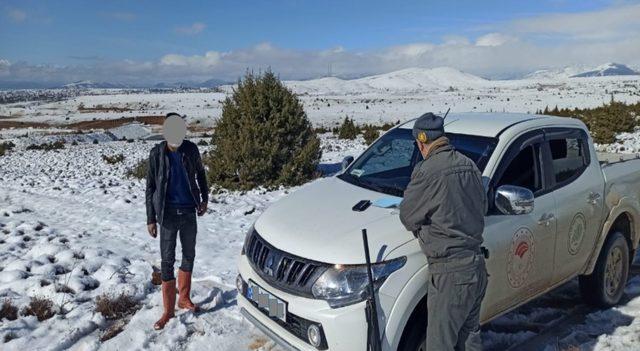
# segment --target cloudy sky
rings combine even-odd
[[[489,78],[515,77],[535,70],[559,68],[571,65],[597,65],[607,62],[618,62],[640,68],[640,1],[568,0],[515,1],[473,0],[452,1],[446,0],[380,1],[376,0],[188,1],[62,1],[0,0],[0,82],[20,82],[61,83],[83,80],[146,84],[159,82],[202,81],[210,79],[235,80],[248,69],[259,70],[269,67],[285,79],[305,79],[326,76],[330,66],[332,75],[346,78],[386,72],[409,67],[431,67],[448,66]]]

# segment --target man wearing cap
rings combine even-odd
[[[444,132],[444,119],[431,113],[427,113],[417,119],[413,128],[413,135],[423,160],[415,166],[400,206],[400,218],[405,227],[417,237],[428,262],[427,313],[428,317],[426,349],[439,351],[454,350],[481,350],[479,315],[487,284],[487,274],[481,249],[485,210],[487,201],[481,174],[474,162],[456,150],[449,142]]]
[[[196,215],[201,216],[206,212],[208,199],[208,189],[205,172],[198,148],[194,143],[184,139],[186,134],[186,123],[178,113],[170,113],[166,117],[163,127],[164,141],[154,146],[150,152],[146,182],[146,203],[148,231],[153,238],[157,238],[159,224],[160,230],[161,268],[162,290],[164,312],[162,316],[154,325],[155,330],[163,329],[165,325],[174,315],[176,300],[176,283],[174,272],[176,240],[179,235],[182,248],[182,257],[177,283],[179,295],[178,307],[196,312],[197,308],[190,299],[191,277],[194,262],[197,227]]]

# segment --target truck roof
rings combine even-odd
[[[491,137],[496,137],[503,131],[517,124],[525,124],[525,122],[544,121],[544,125],[565,125],[569,124],[578,127],[583,127],[583,124],[577,119],[562,117],[521,113],[490,113],[470,112],[468,113],[450,113],[445,120],[445,131],[449,133],[468,134]],[[402,124],[397,128],[411,129],[416,118]]]

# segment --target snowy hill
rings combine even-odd
[[[635,71],[631,69],[627,66],[622,64],[612,63],[608,63],[603,65],[602,65],[593,70],[573,75],[572,77],[590,77],[613,76],[636,75],[640,75],[640,73]]]
[[[286,85],[297,93],[302,94],[356,94],[378,92],[385,92],[404,93],[424,91],[440,91],[452,88],[456,89],[465,88],[478,88],[488,86],[490,81],[449,67],[429,68],[410,68],[383,74],[349,80],[329,77],[304,81],[286,81]]]
[[[123,88],[128,87],[122,84],[103,82],[95,82],[87,80],[79,81],[63,85],[62,88],[67,89],[108,89]]]
[[[576,75],[584,72],[592,68],[580,65],[582,66],[568,66],[563,68],[557,69],[546,69],[538,70],[528,74],[524,77],[525,79],[540,80],[556,80],[569,78]]]

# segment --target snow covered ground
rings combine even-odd
[[[17,148],[0,159],[0,302],[8,299],[22,310],[33,297],[45,297],[54,301],[55,317],[40,322],[33,316],[20,316],[17,320],[0,322],[1,350],[125,350],[142,349],[165,350],[279,350],[275,345],[241,317],[237,308],[234,281],[236,274],[235,262],[248,227],[267,206],[296,188],[272,191],[255,190],[244,193],[226,193],[213,196],[208,213],[199,219],[199,227],[193,298],[204,310],[197,315],[180,311],[161,333],[153,331],[152,324],[162,312],[160,291],[151,281],[152,273],[159,265],[159,243],[147,235],[145,223],[144,181],[127,178],[124,173],[139,160],[146,157],[154,142],[113,142],[67,144],[65,149],[54,151],[24,150],[26,143],[18,143]],[[588,314],[571,328],[571,333],[556,341],[557,345],[574,346],[600,350],[629,350],[636,346],[640,324],[640,278],[633,278],[627,290],[630,300],[620,307]],[[562,321],[580,305],[576,284],[573,283],[500,318],[483,328],[483,339],[486,350],[502,350],[532,338],[547,324]],[[120,334],[104,342],[99,340],[114,323],[95,311],[95,298],[105,293],[115,297],[123,291],[139,301],[140,309],[130,317]],[[362,139],[351,141],[338,140],[326,133],[321,139],[324,152],[322,169],[335,171],[344,155],[357,155],[365,149]],[[124,162],[112,165],[104,161],[101,155],[111,155],[125,154]]]
[[[242,319],[235,305],[235,261],[240,251],[247,228],[268,205],[294,189],[271,191],[257,190],[246,192],[214,195],[208,213],[200,218],[193,298],[205,310],[199,316],[181,311],[161,334],[152,330],[152,325],[161,313],[161,291],[150,282],[154,267],[160,267],[159,244],[147,234],[144,203],[144,181],[126,178],[125,172],[139,160],[146,158],[153,142],[119,142],[85,143],[55,151],[24,150],[25,143],[19,143],[16,149],[0,159],[0,304],[7,298],[22,310],[34,296],[50,298],[54,302],[57,313],[53,318],[40,322],[34,317],[21,317],[14,321],[3,320],[0,324],[0,339],[14,339],[1,345],[1,350],[60,350],[69,348],[74,350],[175,349],[187,350],[198,349],[245,350],[252,344],[272,346],[261,334]],[[105,293],[117,296],[121,291],[131,295],[142,305],[121,334],[103,343],[98,340],[111,323],[95,311],[95,297]],[[335,170],[344,153],[357,153],[365,149],[362,140],[347,142],[324,136],[323,141],[325,152],[323,168]],[[126,155],[124,162],[113,165],[106,163],[101,156]]]
[[[538,74],[528,78],[516,80],[488,80],[446,67],[432,69],[414,68],[351,80],[347,80],[331,77],[305,81],[289,81],[285,82],[300,98],[309,117],[315,125],[331,126],[348,116],[354,118],[359,123],[378,123],[410,119],[429,111],[443,112],[450,108],[456,112],[515,112],[534,113],[547,107],[594,107],[610,101],[612,93],[617,101],[633,102],[640,101],[640,75],[570,78],[563,74]],[[131,94],[126,90],[111,89],[102,95],[96,94],[103,90],[87,90],[88,95],[69,98],[53,102],[25,102],[0,105],[0,118],[23,121],[65,124],[96,119],[114,119],[124,117],[161,115],[174,111],[186,114],[192,125],[210,127],[221,114],[221,104],[233,86],[223,86],[220,93],[208,92]]]

